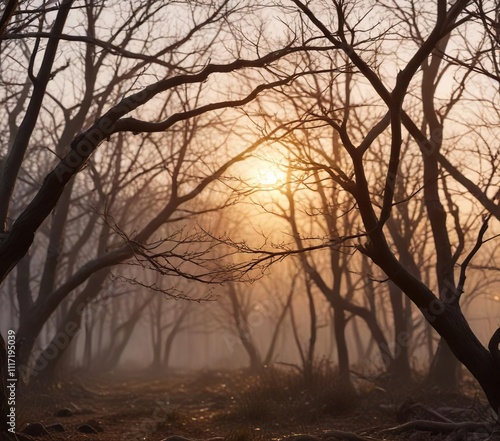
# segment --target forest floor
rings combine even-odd
[[[418,381],[396,385],[383,384],[381,380],[356,379],[356,396],[345,390],[345,386],[324,372],[305,388],[303,378],[290,372],[270,370],[258,376],[251,376],[242,372],[207,372],[189,375],[174,374],[164,377],[116,373],[105,378],[79,378],[50,389],[25,391],[18,401],[17,426],[20,431],[37,436],[32,439],[56,441],[156,441],[164,440],[179,441],[184,439],[234,441],[284,440],[311,441],[320,439],[371,440],[480,440],[487,439],[487,430],[480,428],[485,421],[493,421],[478,389],[470,381],[466,381],[460,394],[442,394],[425,387]],[[439,422],[429,430],[383,431],[413,420],[422,420]],[[451,422],[460,423],[473,420],[478,427],[452,427]],[[344,435],[338,430],[359,436]],[[302,437],[292,435],[309,434]]]

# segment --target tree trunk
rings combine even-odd
[[[151,371],[156,371],[160,369],[161,365],[162,345],[163,341],[162,334],[163,329],[166,329],[163,327],[162,318],[163,316],[162,311],[161,299],[159,296],[154,302],[154,304],[149,307],[150,315],[151,313],[150,324],[150,335],[151,347],[153,354],[153,359],[150,366]]]
[[[64,247],[66,227],[66,224],[72,201],[72,192],[75,180],[76,179],[72,179],[65,188],[53,215],[49,238],[42,275],[40,280],[38,296],[42,298],[53,292],[56,282],[57,273],[59,266],[59,259]],[[76,254],[78,250],[71,250]]]
[[[84,347],[83,364],[87,369],[91,368],[92,355],[93,351],[92,347],[93,345],[93,328],[87,319],[84,327],[85,331],[84,336],[85,341],[84,342]]]
[[[161,331],[158,331],[154,337],[152,339],[152,343],[153,359],[151,363],[150,370],[155,371],[161,368],[162,361],[161,360],[162,344]]]
[[[311,286],[311,280],[306,279],[306,291],[308,299],[309,308],[310,324],[309,328],[310,330],[309,343],[307,353],[306,362],[304,368],[304,372],[306,384],[312,384],[314,373],[314,359],[315,349],[317,338],[317,315],[314,300],[312,293]]]
[[[353,334],[356,350],[356,361],[357,363],[361,363],[363,361],[365,352],[364,347],[359,328],[358,323],[356,318],[352,318],[351,321]]]
[[[265,367],[266,366],[272,363],[274,354],[280,333],[280,329],[290,307],[294,292],[295,282],[295,278],[291,288],[286,302],[284,306],[276,323],[264,362]]]
[[[344,382],[350,382],[349,355],[345,332],[347,323],[344,309],[338,308],[334,310],[333,318],[338,360],[338,365],[340,380]]]
[[[356,198],[366,231],[369,239],[362,249],[413,302],[420,310],[426,319],[433,327],[448,343],[453,353],[469,370],[478,381],[483,389],[493,410],[498,413],[500,406],[500,352],[498,348],[500,341],[500,330],[494,333],[487,350],[481,343],[471,329],[460,308],[459,297],[456,292],[441,290],[439,298],[425,285],[408,271],[398,260],[394,255],[387,242],[384,232],[379,226],[379,220],[375,214],[370,196],[369,187],[362,161],[353,160],[356,179]]]
[[[170,356],[174,341],[183,328],[182,326],[184,321],[188,315],[190,310],[189,305],[185,305],[177,317],[174,324],[167,337],[165,343],[164,355],[163,362],[163,367],[168,368],[170,360]]]
[[[5,8],[0,18],[0,36],[2,36],[5,32],[9,23],[14,15],[19,3],[19,0],[10,0],[6,2]]]
[[[426,346],[428,355],[428,360],[432,360],[434,355],[435,355],[434,350],[434,342],[433,335],[434,331],[432,327],[429,322],[425,321],[424,322],[426,342]]]
[[[105,365],[105,369],[109,371],[116,369],[128,343],[129,342],[135,328],[141,317],[139,316],[133,318],[133,320],[128,320],[125,325],[121,330],[122,332],[122,336],[121,340],[117,343],[115,342],[112,346],[110,351],[110,355],[107,359]]]
[[[498,348],[500,341],[500,329],[494,333],[487,350],[481,343],[471,329],[460,308],[457,297],[449,298],[446,302],[438,298],[423,284],[405,270],[391,252],[383,237],[376,233],[371,236],[375,243],[366,249],[373,259],[400,288],[405,292],[421,311],[426,319],[439,334],[448,344],[455,357],[462,362],[477,380],[485,393],[493,410],[498,413],[500,408],[500,352]]]
[[[239,337],[242,344],[249,357],[249,367],[252,372],[257,372],[262,368],[262,363],[260,355],[254,343],[244,316],[241,310],[241,306],[237,294],[235,287],[232,283],[228,283],[228,292],[232,306],[233,316]]]
[[[390,368],[390,372],[397,381],[405,381],[411,378],[411,369],[409,361],[409,352],[408,348],[409,338],[406,316],[403,303],[403,292],[393,283],[389,281],[389,293],[393,312],[394,328],[394,344],[393,359]]]
[[[428,379],[431,385],[436,386],[443,390],[456,391],[458,386],[460,378],[459,379],[460,366],[456,357],[455,357],[448,344],[443,338],[440,338],[437,350],[432,360],[428,376]]]
[[[20,125],[19,130],[6,158],[0,178],[0,231],[4,232],[8,230],[9,226],[7,222],[11,200],[18,175],[28,147],[30,139],[36,124],[45,94],[47,86],[52,77],[52,70],[54,61],[57,55],[57,51],[60,41],[60,35],[63,31],[69,12],[74,1],[66,0],[61,2],[57,15],[48,40],[38,74],[37,74],[30,100],[24,117]]]
[[[378,323],[375,315],[368,309],[351,303],[344,300],[343,304],[345,310],[360,317],[364,321],[368,328],[379,351],[379,355],[383,365],[388,370],[390,370],[392,364],[393,358],[388,342]]]
[[[171,352],[173,345],[173,339],[169,340],[169,338],[167,338],[165,342],[165,346],[163,360],[163,366],[166,370],[169,366],[170,362]],[[158,362],[158,366],[161,366],[160,362]]]
[[[439,68],[442,62],[442,56],[437,54],[441,50],[445,50],[451,34],[447,34],[445,38],[438,43],[435,51],[428,62],[421,64],[423,73],[421,86],[422,106],[426,125],[430,133],[429,144],[421,147],[424,169],[424,200],[433,235],[434,244],[436,252],[436,273],[439,290],[439,296],[441,300],[447,301],[447,296],[457,296],[454,274],[455,261],[453,260],[450,237],[448,231],[446,210],[441,202],[439,185],[440,179],[438,156],[442,148],[444,127],[435,107],[434,94],[439,81]],[[452,356],[447,343],[440,341],[436,355],[432,363],[428,378],[431,383],[449,389],[458,389],[458,374],[459,366],[458,361]]]
[[[154,299],[154,295],[150,295],[141,305],[137,299],[128,315],[128,319],[111,332],[114,338],[110,343],[106,351],[107,357],[100,357],[100,361],[102,361],[102,369],[110,371],[116,368],[132,336],[134,331],[142,316],[143,312],[150,303]]]
[[[170,359],[174,341],[176,336],[177,336],[179,329],[179,327],[174,327],[170,332],[166,339],[164,349],[163,365],[164,369],[169,367]]]
[[[74,337],[81,331],[82,320],[83,314],[89,302],[98,295],[105,280],[109,272],[107,268],[94,274],[89,280],[83,291],[78,295],[69,308],[66,318],[58,329],[51,341],[40,355],[35,363],[33,373],[37,380],[42,380],[46,382],[54,381],[62,371],[62,361],[68,358],[64,356],[70,347]]]

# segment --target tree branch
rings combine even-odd
[[[464,291],[464,286],[466,278],[466,271],[468,266],[472,259],[479,250],[484,242],[483,243],[483,238],[488,228],[488,223],[491,217],[491,213],[483,217],[483,223],[479,231],[477,239],[475,245],[466,257],[463,262],[460,266],[461,268],[459,280],[457,287],[457,297],[456,301],[460,301],[459,300]]]

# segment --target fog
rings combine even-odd
[[[231,441],[264,440],[379,439],[409,432],[431,432],[445,439],[499,440],[500,388],[500,273],[499,268],[500,212],[499,4],[495,1],[334,0],[100,1],[8,1],[0,13],[0,436],[54,436],[77,441],[107,425],[110,440],[128,438],[145,441],[207,439]],[[132,436],[120,424],[136,427],[158,408],[157,402],[168,403],[167,415]],[[71,418],[67,429],[57,418]]]

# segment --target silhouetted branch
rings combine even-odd
[[[466,278],[466,271],[468,266],[472,259],[479,250],[483,244],[483,238],[488,228],[488,223],[491,217],[491,213],[483,217],[483,223],[479,231],[477,239],[475,245],[466,257],[463,262],[460,266],[461,268],[459,280],[457,287],[457,302],[460,298],[460,297],[464,291],[464,286]]]

